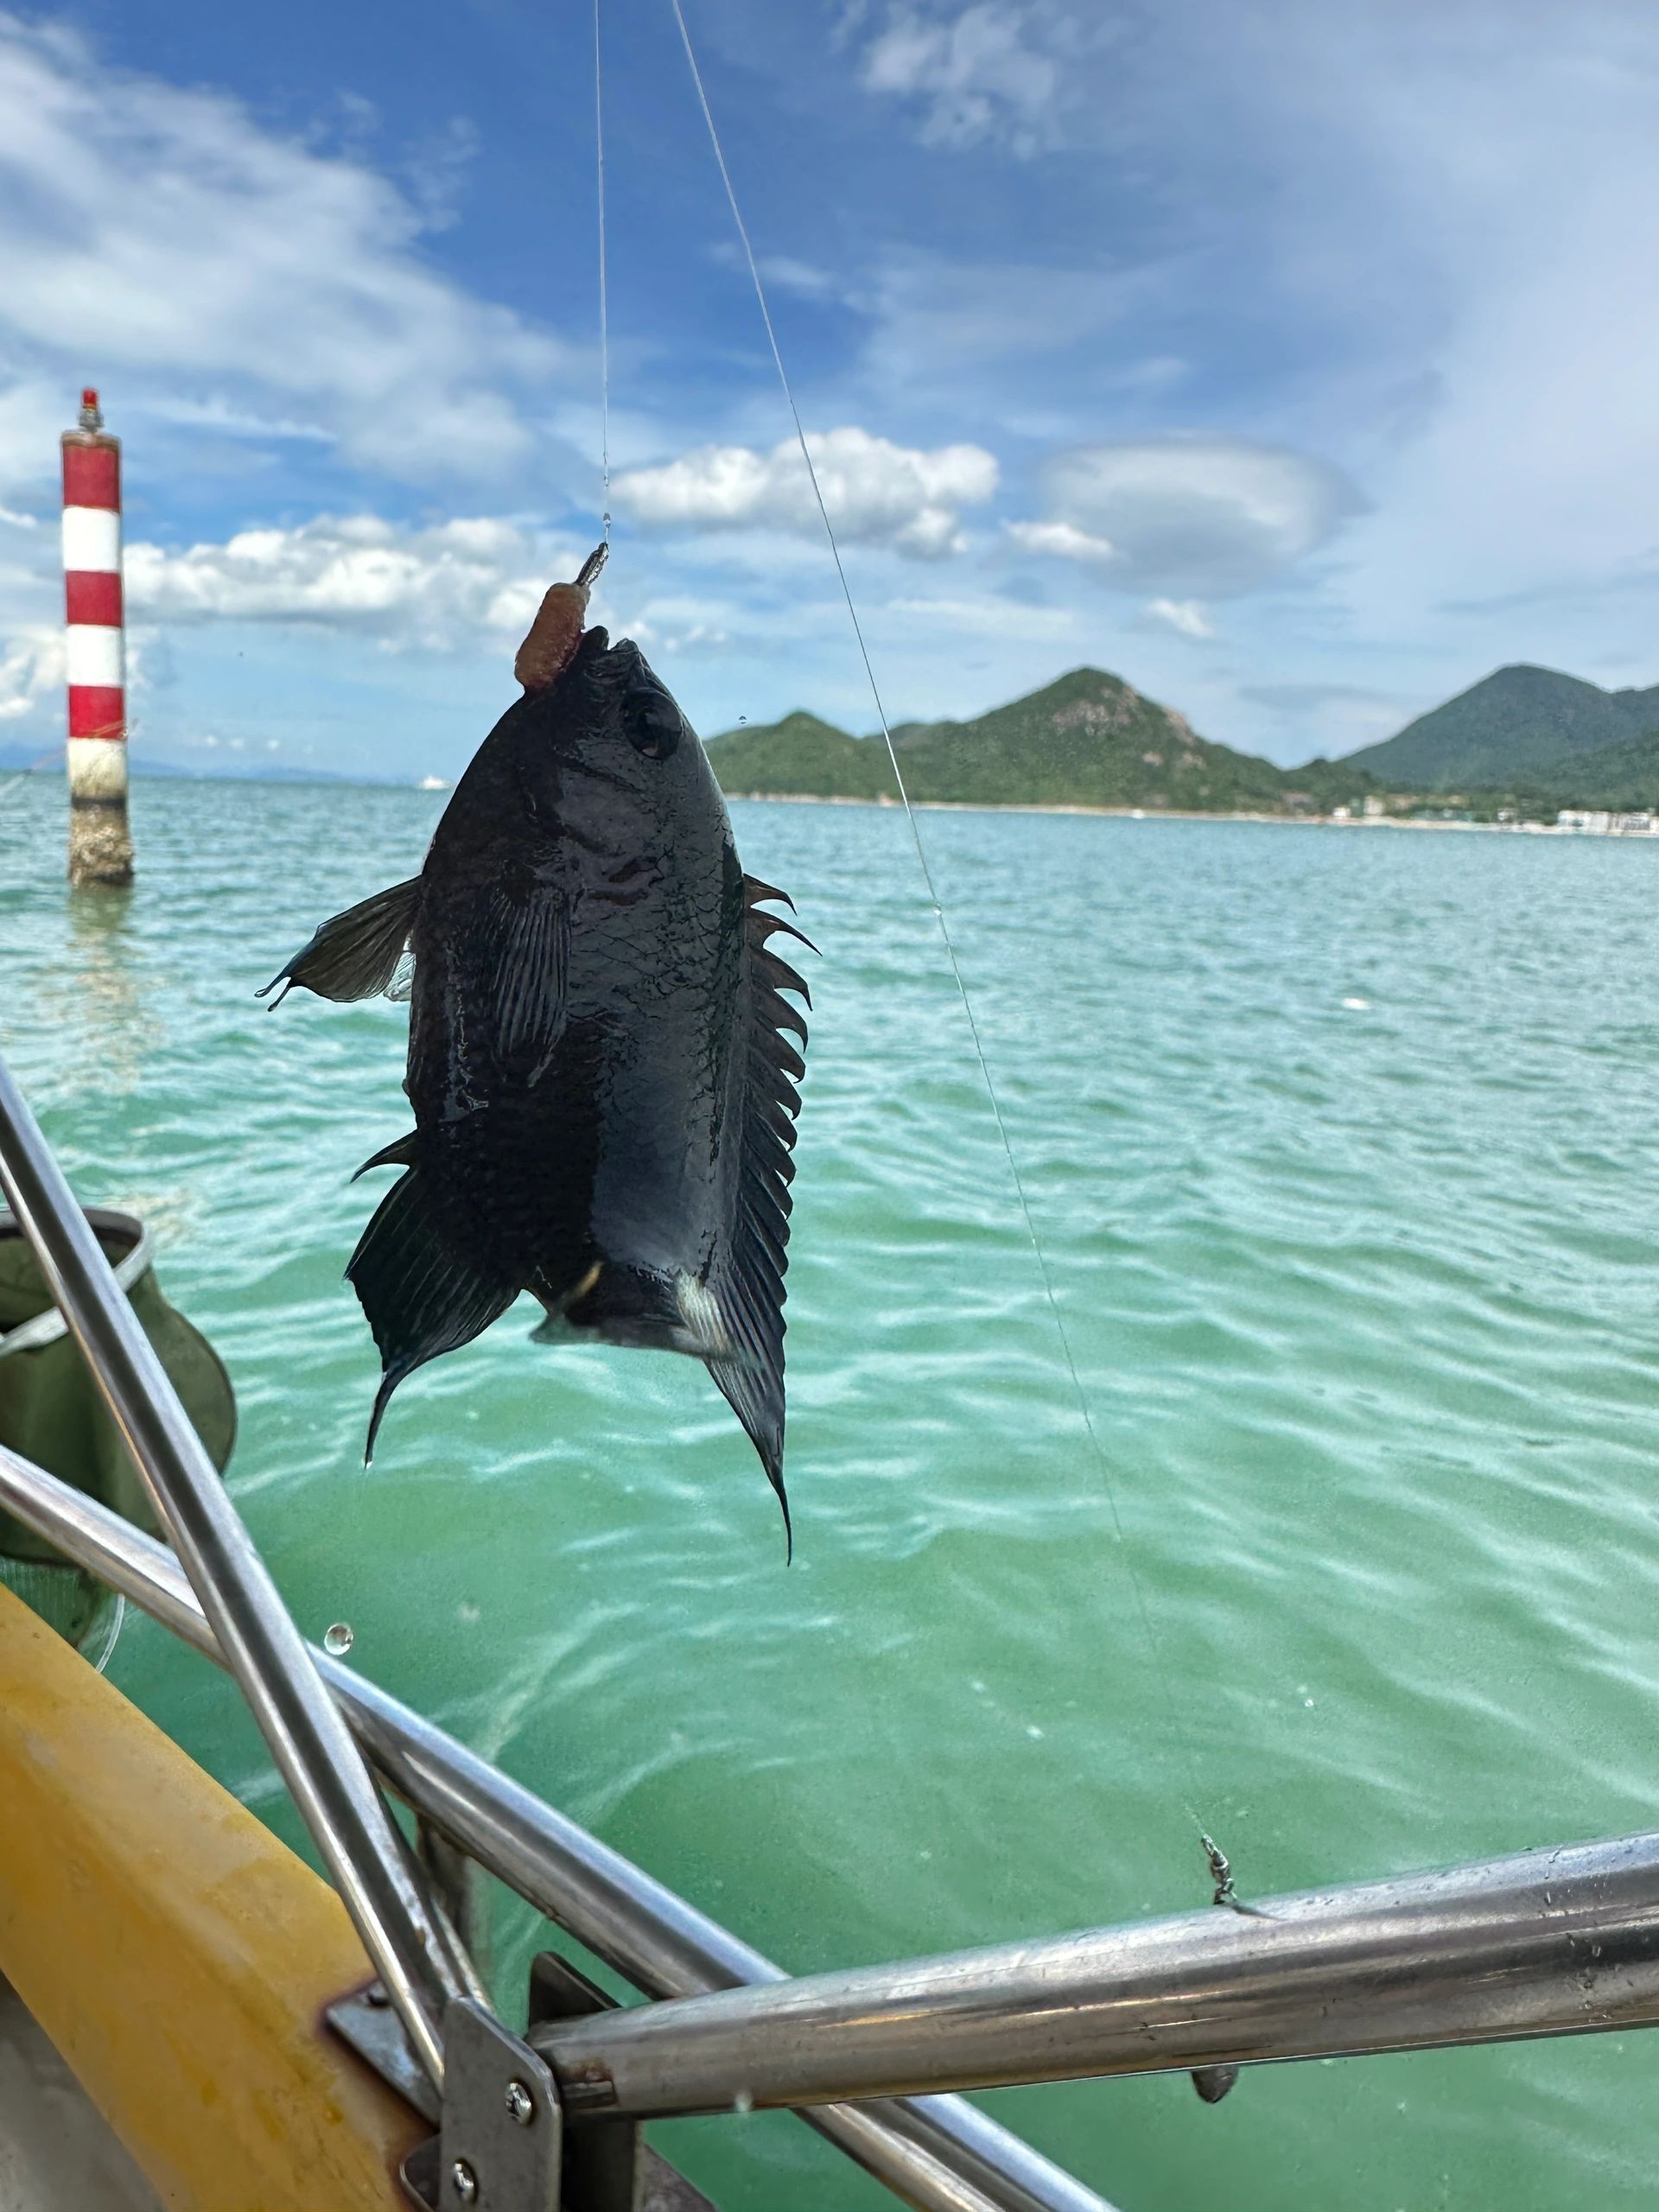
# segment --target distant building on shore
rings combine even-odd
[[[1652,810],[1560,810],[1556,816],[1557,828],[1592,835],[1652,835],[1659,833],[1659,820]]]

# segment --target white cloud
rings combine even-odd
[[[55,438],[41,439],[42,413],[60,428],[67,401],[91,364],[111,399],[130,405],[148,395],[260,416],[292,415],[339,442],[347,459],[401,476],[521,468],[531,442],[523,412],[565,360],[562,348],[510,310],[472,297],[426,264],[416,251],[423,213],[410,198],[365,165],[271,133],[234,99],[112,69],[77,34],[0,14],[0,486],[35,483],[55,466]]]
[[[830,518],[842,537],[918,558],[936,558],[963,548],[961,509],[989,499],[998,483],[997,461],[980,446],[962,443],[930,450],[902,448],[855,425],[808,435],[807,441]],[[667,464],[625,472],[613,480],[614,503],[644,524],[661,527],[775,529],[796,534],[818,535],[823,525],[798,446],[790,440],[765,453],[742,446],[702,447]]]
[[[935,628],[972,635],[1039,639],[1061,639],[1074,633],[1077,626],[1077,616],[1070,608],[1036,606],[1000,596],[983,594],[970,599],[899,598],[887,601],[884,613],[904,618],[906,632]]]
[[[1217,635],[1215,626],[1198,602],[1192,600],[1179,601],[1160,596],[1147,602],[1144,610],[1147,616],[1173,628],[1182,634],[1198,639],[1211,639]]]
[[[1027,156],[1055,143],[1056,113],[1062,81],[1059,49],[1071,43],[1071,24],[1046,8],[1007,3],[1007,0],[976,0],[976,4],[944,15],[908,5],[893,8],[886,28],[866,46],[861,79],[869,91],[909,100],[919,111],[918,136],[924,144],[958,149],[990,143]]]
[[[760,255],[757,266],[768,289],[787,291],[803,298],[823,302],[841,297],[842,281],[830,270],[791,255]],[[709,249],[709,257],[716,265],[736,271],[747,280],[748,264],[740,245],[734,241],[719,241]]]
[[[1116,548],[1108,541],[1065,522],[1014,521],[1006,525],[1008,534],[1023,550],[1092,564],[1107,563],[1118,558]]]
[[[1079,447],[1054,456],[1042,472],[1052,519],[1011,525],[1011,532],[1027,550],[1110,563],[1110,581],[1122,588],[1224,597],[1248,592],[1275,578],[1327,541],[1362,503],[1346,479],[1326,464],[1290,449],[1224,437],[1173,437]]]
[[[450,651],[490,637],[515,641],[524,633],[549,582],[575,574],[580,555],[548,547],[511,524],[487,518],[464,518],[424,528],[404,528],[371,515],[340,518],[320,518],[295,528],[247,529],[221,543],[200,543],[176,553],[140,540],[125,550],[128,599],[135,614],[158,622],[193,624],[216,621],[321,625],[429,650]]]
[[[32,624],[13,632],[9,645],[0,657],[0,722],[29,716],[52,692],[60,689],[65,682],[64,635],[61,627]]]

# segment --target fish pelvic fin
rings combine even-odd
[[[806,1000],[807,986],[797,971],[769,948],[768,939],[780,932],[800,937],[792,925],[765,910],[764,902],[785,898],[776,888],[745,877],[743,884],[747,1039],[741,1074],[741,1130],[730,1233],[716,1253],[703,1287],[720,1318],[722,1347],[703,1352],[706,1368],[749,1435],[784,1514],[788,1555],[792,1557],[792,1528],[783,1471],[785,1419],[783,1308],[795,1136],[804,1062],[790,1037],[805,1044],[805,1018],[784,994]]]
[[[381,1353],[383,1373],[369,1424],[364,1463],[371,1462],[378,1427],[393,1392],[418,1367],[474,1339],[509,1307],[520,1287],[455,1249],[437,1224],[428,1181],[412,1168],[388,1192],[365,1229],[346,1268]]]
[[[417,877],[385,889],[321,925],[303,949],[256,995],[264,998],[281,984],[272,1011],[296,985],[336,1001],[359,1001],[389,990],[395,981],[418,906],[422,880]]]

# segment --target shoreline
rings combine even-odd
[[[1651,831],[1585,830],[1576,825],[1529,822],[1508,823],[1356,816],[1343,817],[1311,812],[1294,814],[1241,810],[1190,810],[1168,808],[1096,805],[1077,803],[947,801],[915,799],[909,802],[914,810],[1084,817],[1141,821],[1224,822],[1338,830],[1477,832],[1556,837],[1613,837],[1659,842],[1659,827]],[[723,794],[728,802],[858,807],[892,811],[901,805],[896,798],[797,793],[730,791]]]

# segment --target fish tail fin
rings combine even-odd
[[[365,1230],[346,1268],[382,1357],[383,1375],[371,1417],[365,1453],[365,1465],[372,1460],[376,1435],[392,1393],[420,1365],[473,1340],[512,1304],[519,1286],[493,1274],[453,1246],[436,1222],[429,1185],[417,1169],[410,1171],[388,1192]]]

